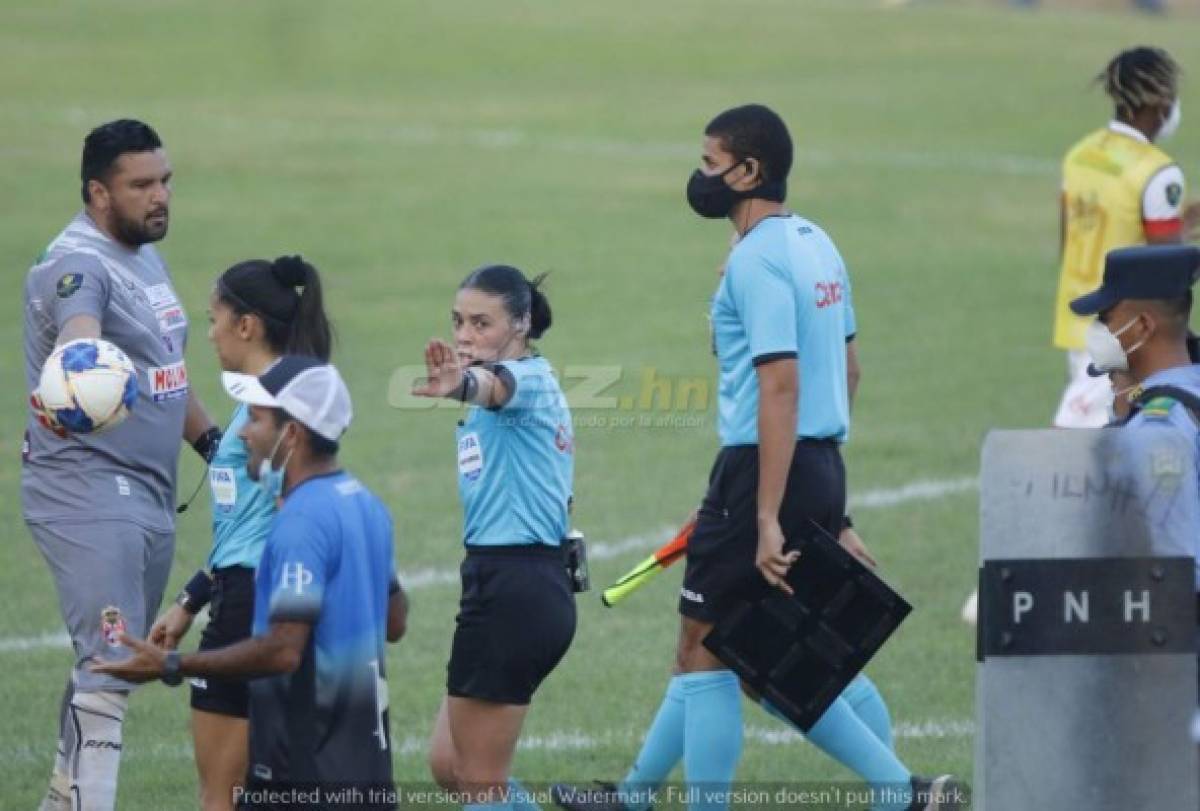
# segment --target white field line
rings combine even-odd
[[[21,652],[49,648],[62,648],[69,647],[70,643],[69,638],[64,631],[49,631],[35,636],[23,637],[12,637],[0,638],[0,653]]]
[[[518,748],[525,751],[591,751],[608,747],[631,749],[641,743],[645,730],[629,728],[586,732],[582,730],[560,730],[542,734],[524,735],[519,742]],[[899,722],[893,726],[894,738],[903,740],[926,739],[952,739],[969,738],[975,734],[975,724],[969,720],[927,720],[918,722]],[[122,760],[143,761],[190,761],[193,756],[192,745],[186,741],[170,742],[160,741],[126,748]],[[768,727],[750,725],[745,728],[745,741],[751,745],[776,746],[801,745],[804,737],[780,725]],[[45,746],[26,743],[0,746],[0,757],[6,763],[38,763],[46,758]],[[394,750],[400,758],[424,758],[428,748],[428,737],[411,735],[396,739],[393,731]]]
[[[691,141],[637,139],[585,134],[548,135],[515,128],[477,128],[445,127],[422,123],[395,124],[351,117],[329,122],[314,128],[311,117],[276,115],[255,117],[253,125],[257,134],[283,143],[329,138],[331,133],[364,142],[402,147],[440,147],[471,148],[489,151],[547,151],[596,157],[631,157],[666,160],[695,160],[698,145]],[[853,149],[843,150],[800,148],[796,152],[796,163],[801,166],[832,168],[851,166],[886,169],[903,169],[924,172],[963,171],[982,175],[1054,177],[1060,172],[1060,157],[990,152],[957,152],[946,149],[904,150]],[[78,126],[100,119],[107,112],[71,106],[51,114]],[[246,126],[245,118],[203,112],[205,125],[237,132]],[[177,121],[186,121],[189,113],[181,112],[172,117]],[[336,130],[340,124],[351,129]]]
[[[979,481],[976,477],[962,477],[962,478],[939,480],[917,480],[898,488],[871,490],[850,496],[850,510],[879,509],[891,507],[915,501],[937,500],[952,495],[976,489]]]
[[[975,489],[978,485],[978,479],[971,477],[940,480],[917,480],[897,488],[869,490],[857,494],[850,499],[850,507],[856,511],[890,508],[913,502],[934,500]],[[588,543],[588,553],[591,560],[606,560],[632,552],[653,549],[668,539],[675,528],[665,525],[654,531],[631,536],[613,543]],[[22,637],[0,637],[0,654],[69,647],[69,638],[61,631],[48,631],[37,635]],[[401,580],[407,590],[417,590],[431,587],[456,585],[460,582],[457,569],[425,567],[401,572]]]

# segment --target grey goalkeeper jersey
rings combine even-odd
[[[152,531],[173,531],[176,470],[189,391],[184,356],[188,321],[172,286],[166,265],[150,244],[133,251],[106,236],[83,211],[74,218],[29,271],[24,288],[24,353],[28,391],[37,387],[42,368],[64,324],[75,315],[91,315],[101,322],[101,337],[121,348],[137,368],[139,396],[127,419],[117,427],[96,435],[72,435],[62,440],[30,418],[27,429],[21,489],[24,518],[31,522],[109,519],[130,520]]]

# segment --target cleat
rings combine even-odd
[[[625,811],[626,807],[620,798],[617,785],[612,783],[596,781],[594,787],[579,787],[567,784],[553,784],[550,790],[553,801],[561,808],[571,811]]]
[[[908,811],[964,811],[969,807],[967,794],[964,788],[947,773],[935,778],[929,778],[914,776],[912,780],[913,788],[913,799]]]
[[[962,607],[960,616],[963,622],[971,626],[976,626],[978,618],[978,592],[974,591],[967,599]]]

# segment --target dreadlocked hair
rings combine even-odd
[[[1138,47],[1121,52],[1113,58],[1095,80],[1113,101],[1119,114],[1129,120],[1140,110],[1150,106],[1169,106],[1176,99],[1179,66],[1164,49],[1150,47]]]

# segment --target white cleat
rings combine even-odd
[[[960,616],[963,622],[973,627],[977,625],[978,615],[978,592],[974,591],[967,599],[962,607]]]
[[[947,773],[932,779],[917,777],[913,778],[914,797],[909,810],[914,811],[966,811],[969,800],[963,787]]]

